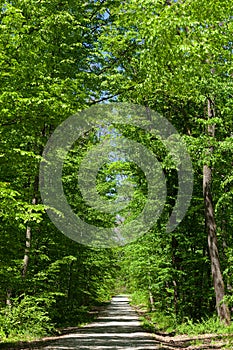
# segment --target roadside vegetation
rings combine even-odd
[[[142,313],[144,325],[153,331],[192,335],[211,333],[218,335],[232,334],[233,302],[233,100],[233,2],[228,0],[131,0],[127,1],[113,0],[0,0],[0,326],[0,342],[35,339],[59,333],[61,329],[82,325],[93,317],[93,309],[110,300],[115,291],[122,290],[132,295],[132,302]],[[44,205],[40,191],[39,181],[40,165],[44,148],[56,128],[70,116],[93,107],[110,103],[126,102],[142,106],[146,112],[153,111],[161,115],[174,126],[187,148],[193,168],[193,189],[191,202],[182,222],[170,232],[166,228],[177,202],[179,185],[179,170],[186,171],[181,159],[175,159],[161,137],[134,125],[116,123],[111,130],[118,135],[144,147],[157,159],[165,180],[165,202],[160,216],[144,235],[122,247],[106,248],[85,246],[70,239],[57,229],[48,216],[46,210],[54,211],[62,219],[62,213]],[[96,179],[96,192],[105,201],[125,200],[129,204],[121,210],[110,214],[86,203],[78,184],[78,172],[82,161],[91,149],[110,139],[110,132],[99,125],[79,137],[68,152],[63,166],[62,185],[67,201],[75,214],[93,227],[116,228],[135,220],[141,214],[148,199],[149,185],[143,170],[136,164],[123,157],[117,159],[111,156],[99,169]],[[119,188],[123,178],[133,191],[130,199]],[[157,193],[161,193],[156,181]]]

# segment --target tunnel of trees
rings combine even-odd
[[[0,339],[19,334],[44,335],[59,327],[84,322],[91,306],[107,301],[118,289],[132,294],[137,302],[147,302],[150,309],[171,317],[179,324],[189,318],[195,321],[217,314],[223,323],[230,324],[233,301],[233,169],[233,108],[232,89],[233,65],[232,61],[233,3],[225,0],[207,1],[95,0],[14,0],[1,2],[0,19],[0,105],[1,109],[0,134]],[[172,123],[186,144],[193,164],[194,182],[191,204],[182,222],[173,232],[166,233],[166,224],[177,197],[177,175],[166,151],[151,135],[131,126],[119,129],[124,136],[145,146],[155,152],[166,176],[167,194],[165,209],[156,224],[143,236],[123,247],[111,248],[88,247],[73,241],[61,233],[50,220],[41,199],[39,187],[39,168],[43,150],[49,138],[57,126],[71,115],[95,105],[107,103],[128,102],[149,108],[159,113]],[[87,150],[100,141],[98,130],[92,130],[76,143],[66,160],[63,171],[63,187],[70,204],[77,213],[85,212],[84,219],[94,225],[109,224],[109,217],[87,209],[75,188],[76,174],[80,160]],[[135,197],[130,208],[132,215],[137,215],[147,196],[147,187],[143,172],[131,163],[122,168],[122,164],[115,162],[114,166],[103,167],[98,176],[98,191],[104,197],[117,198],[117,174],[123,170],[124,175],[134,184]]]

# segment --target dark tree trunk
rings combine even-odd
[[[178,247],[178,243],[177,239],[173,236],[172,237],[172,262],[173,268],[174,270],[178,270],[180,269],[179,262],[176,255],[176,251]],[[174,294],[173,292],[174,298],[174,309],[176,316],[178,313],[178,289],[177,282],[174,275],[173,280],[173,286]]]
[[[212,196],[211,192],[212,174],[212,169],[209,164],[205,164],[203,168],[203,192],[205,208],[205,215],[206,227],[208,238],[208,245],[211,262],[211,269],[216,299],[216,305],[217,311],[221,321],[228,325],[230,324],[230,314],[229,309],[227,305],[223,300],[225,293],[223,278],[221,270],[218,248],[216,230],[216,226]],[[212,100],[208,97],[208,119],[213,118],[214,116],[214,104]],[[210,124],[207,128],[208,135],[213,138],[215,137],[215,128],[214,124]],[[209,152],[210,157],[213,152],[213,147],[214,146],[210,145]]]

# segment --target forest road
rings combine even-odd
[[[205,334],[197,336],[174,336],[148,333],[141,327],[138,315],[130,305],[127,296],[120,295],[113,297],[111,303],[100,312],[97,319],[93,322],[81,328],[76,328],[75,332],[66,334],[52,339],[47,338],[36,344],[30,344],[30,346],[13,348],[13,349],[54,350],[73,350],[77,349],[84,350],[147,350],[151,349],[156,350],[201,350],[226,349],[232,349],[232,347],[225,347],[226,343],[222,342],[221,340],[217,340],[216,336]],[[195,346],[192,341],[199,341]]]
[[[144,331],[140,325],[137,313],[132,308],[129,304],[129,299],[125,296],[117,296],[112,299],[111,303],[102,311],[100,313],[96,321],[89,324],[81,328],[75,333],[62,336],[42,349],[51,350],[72,350],[76,349],[85,350],[135,350],[164,349],[158,341],[156,341],[152,334]]]
[[[233,349],[232,347],[225,347],[227,344],[217,339],[217,335],[211,335],[205,334],[197,336],[176,336],[172,337],[168,334],[162,336],[157,333],[153,334],[147,332],[141,327],[137,313],[133,309],[129,304],[129,299],[125,296],[121,295],[113,298],[110,304],[100,312],[96,321],[89,324],[81,328],[76,328],[75,332],[66,334],[55,338],[45,338],[37,342],[27,343],[22,347],[21,345],[6,347],[0,347],[2,349],[10,349],[17,350],[21,349],[28,350],[73,350],[77,349],[84,350],[147,350],[151,349],[156,350],[194,350]],[[193,345],[193,341],[198,341],[197,345]]]

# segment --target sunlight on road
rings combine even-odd
[[[138,316],[129,304],[127,296],[119,296],[113,298],[111,303],[105,310],[101,312],[97,320],[88,325],[85,326],[75,333],[62,336],[59,340],[55,341],[49,346],[45,347],[46,350],[72,350],[76,349],[103,350],[137,350],[162,349],[161,347],[151,334],[146,332],[141,328]]]

